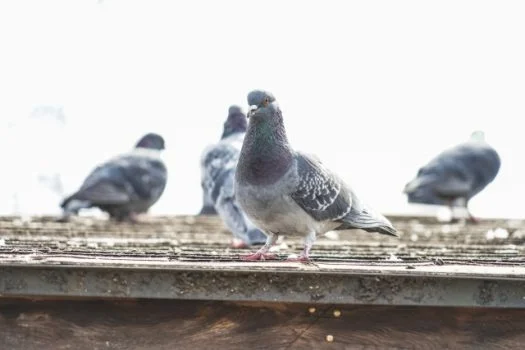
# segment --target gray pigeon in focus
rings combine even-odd
[[[133,222],[137,222],[136,215],[147,212],[152,205],[156,203],[164,191],[167,181],[167,169],[160,156],[160,152],[165,149],[165,141],[159,134],[149,133],[142,137],[131,152],[116,157],[102,164],[94,169],[85,180],[80,189],[75,193],[63,200],[61,204],[65,214],[58,221],[66,221],[73,214],[78,214],[79,210],[86,208],[96,207],[108,213],[110,217],[118,221],[128,220]]]
[[[409,203],[414,203],[440,205],[448,205],[452,211],[453,207],[462,207],[467,209],[470,221],[475,222],[479,221],[468,211],[468,203],[470,199],[480,192],[495,179],[499,171],[501,163],[498,153],[486,142],[483,131],[474,131],[468,141],[442,152],[419,170],[417,176],[405,186],[404,190]]]
[[[224,123],[222,136],[219,142],[206,148],[201,156],[201,184],[204,196],[212,205],[214,210],[218,213],[226,227],[231,231],[234,237],[233,246],[239,248],[257,244],[263,244],[266,240],[266,235],[254,226],[252,222],[245,215],[236,199],[234,188],[234,179],[236,167],[247,126],[246,117],[239,106],[230,106],[227,119]]]
[[[333,230],[359,229],[388,235],[397,236],[396,230],[386,218],[365,205],[347,185],[336,175],[323,166],[317,158],[293,150],[288,141],[281,111],[273,95],[267,91],[256,90],[249,93],[248,98],[250,109],[248,114],[249,124],[242,148],[235,179],[237,197],[242,207],[255,224],[267,234],[266,244],[254,254],[242,257],[246,260],[263,260],[274,257],[267,252],[275,243],[279,235],[285,234],[306,236],[304,250],[298,258],[287,260],[309,262],[309,252],[317,236]]]

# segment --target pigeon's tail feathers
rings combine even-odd
[[[74,214],[76,215],[82,209],[89,208],[92,206],[91,202],[84,200],[79,200],[75,198],[75,194],[66,198],[61,202],[60,206],[63,210],[65,216],[68,216]]]
[[[353,217],[350,219],[345,218],[345,228],[358,228],[364,230],[368,232],[376,232],[381,234],[393,236],[398,237],[397,231],[387,219],[383,217],[367,217],[362,215],[358,217]]]
[[[338,229],[347,229],[356,228],[364,230],[368,232],[375,232],[386,235],[398,237],[397,231],[388,219],[381,214],[373,211],[368,208],[356,209],[353,207],[348,215],[343,220],[343,225]]]
[[[435,181],[435,177],[434,176],[430,176],[420,175],[405,185],[403,192],[405,194],[409,194],[414,192],[418,190],[420,187],[425,186]]]
[[[361,228],[364,230],[368,232],[376,232],[381,234],[386,235],[397,237],[399,237],[397,230],[392,226],[382,225],[384,226],[377,226],[369,228]]]
[[[73,199],[73,197],[74,195],[70,196],[69,196],[65,198],[64,198],[60,204],[60,207],[65,210],[68,205]]]

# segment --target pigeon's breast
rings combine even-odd
[[[248,217],[260,229],[280,234],[297,235],[304,235],[310,232],[314,231],[318,233],[327,231],[332,229],[335,224],[331,223],[330,227],[325,227],[327,223],[316,221],[297,205],[290,195],[295,190],[297,183],[296,168],[292,166],[289,172],[282,179],[275,183],[270,185],[258,186],[236,183],[236,196],[238,201]]]

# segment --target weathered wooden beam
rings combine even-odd
[[[0,344],[2,349],[19,350],[75,349],[80,350],[109,349],[307,349],[522,349],[525,342],[525,310],[509,309],[351,306],[341,305],[317,305],[314,310],[310,304],[258,303],[244,303],[200,301],[154,300],[133,300],[121,301],[99,300],[34,301],[2,299],[0,303]]]
[[[247,249],[231,249],[231,234],[224,231],[218,218],[173,217],[147,218],[146,222],[136,225],[111,223],[106,221],[81,218],[76,222],[61,224],[43,218],[24,221],[0,217],[0,294],[11,296],[95,297],[193,299],[244,301],[262,300],[271,301],[391,305],[422,305],[505,307],[525,308],[525,245],[525,225],[520,221],[485,222],[479,225],[445,225],[415,221],[399,221],[400,240],[359,231],[348,231],[335,241],[320,237],[311,253],[316,265],[279,262],[247,263],[240,260],[238,255],[248,253]],[[303,248],[300,237],[287,237],[275,249],[280,259]],[[486,232],[501,225],[508,231],[497,238],[487,239]]]
[[[427,272],[409,270],[399,267],[374,268],[345,266],[336,270],[304,268],[298,264],[296,268],[274,267],[261,263],[249,268],[240,264],[231,263],[229,269],[217,264],[198,267],[180,263],[169,266],[151,266],[147,268],[104,266],[0,266],[0,295],[5,296],[23,296],[147,298],[247,301],[268,301],[355,304],[486,307],[502,307],[525,308],[525,279],[523,275],[514,273],[515,268],[493,268],[485,267],[446,266],[420,267]],[[464,273],[458,273],[462,268]]]

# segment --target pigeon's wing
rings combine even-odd
[[[468,195],[472,188],[473,184],[473,179],[457,174],[452,173],[450,174],[426,174],[420,175],[414,179],[405,186],[404,193],[411,194],[421,189],[425,189],[429,190],[428,193],[434,193],[439,196],[446,197],[460,197]]]
[[[201,185],[201,188],[203,192],[203,209],[206,207],[213,206],[212,202],[209,195],[210,191],[207,186],[207,176],[209,176],[207,171],[207,167],[209,162],[208,155],[214,146],[207,146],[203,151],[200,158]]]
[[[159,199],[165,188],[167,183],[167,168],[160,158],[151,157],[132,154],[118,159],[117,164],[121,170],[126,182],[130,184],[131,188],[130,189],[138,198],[150,201],[155,201]]]
[[[201,178],[201,186],[206,194],[208,202],[215,204],[216,201],[225,180],[229,177],[230,171],[235,169],[238,159],[239,150],[225,142],[221,142],[211,147],[208,148],[203,155],[201,169],[202,173]]]
[[[418,192],[425,193],[429,196],[436,195],[442,198],[447,198],[468,197],[474,186],[476,181],[476,174],[480,172],[476,168],[476,156],[472,155],[473,150],[464,145],[460,145],[452,149],[446,150],[433,159],[419,170],[416,178],[406,185],[404,192],[408,194]]]
[[[220,200],[216,206],[216,209],[222,221],[229,231],[235,236],[246,241],[247,227],[244,216],[239,206],[235,203],[233,199],[229,198],[229,199]]]
[[[317,221],[333,221],[342,223],[337,229],[350,229],[357,228],[389,235],[397,235],[396,231],[388,220],[380,214],[373,211],[362,202],[359,199],[343,181],[324,167],[316,158],[298,153],[296,154],[299,183],[295,192],[291,196],[301,208]]]
[[[240,239],[249,245],[254,244],[261,244],[266,242],[266,236],[263,232],[256,228],[243,211],[236,199],[235,195],[234,178],[235,169],[230,169],[222,182],[216,202],[215,207],[223,223],[234,236]]]
[[[418,190],[425,190],[429,195],[433,193],[438,196],[446,198],[454,198],[461,197],[470,198],[481,190],[494,179],[498,172],[501,164],[499,156],[495,150],[484,142],[476,142],[470,141],[455,146],[445,150],[439,154],[419,170],[416,178],[409,183],[405,188],[405,193],[409,194]]]
[[[439,195],[443,197],[449,197],[453,198],[458,197],[467,197],[471,191],[473,186],[473,179],[464,178],[456,176],[449,176],[436,182],[432,184],[433,190]]]
[[[300,153],[296,153],[297,168],[299,181],[295,191],[291,195],[294,201],[306,212],[313,218],[318,221],[337,221],[342,219],[350,212],[352,204],[352,198],[344,183],[337,177],[326,169],[318,160],[311,156]]]
[[[105,205],[116,205],[128,203],[131,199],[129,192],[129,186],[126,182],[125,178],[119,168],[114,163],[109,162],[94,169],[85,180],[80,189],[69,198],[84,201],[88,201],[94,204]]]
[[[236,167],[239,155],[239,147],[234,143],[239,141],[234,139],[232,143],[227,140],[223,140],[217,144],[209,147],[205,150],[201,159],[201,184],[206,200],[211,202],[227,229],[236,237],[248,244],[263,243],[266,241],[266,236],[260,230],[256,229],[244,213],[236,200],[235,195],[234,180]]]
[[[235,199],[233,184],[233,172],[231,172],[230,176],[226,177],[217,199],[215,207],[222,221],[225,225],[232,233],[233,235],[246,241],[248,237],[246,237],[248,229],[244,214]]]
[[[218,215],[214,207],[214,203],[210,197],[211,189],[207,187],[209,182],[206,177],[208,176],[206,166],[207,166],[206,161],[207,156],[209,152],[213,146],[209,146],[204,149],[201,155],[200,162],[201,180],[202,198],[202,207],[198,215]]]
[[[84,189],[78,192],[74,195],[74,199],[88,201],[94,204],[101,205],[118,205],[127,203],[130,201],[130,197],[122,187],[118,186],[113,183],[105,181],[102,181],[90,187]]]

